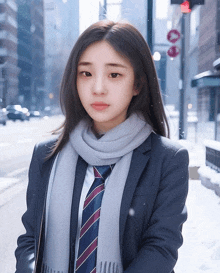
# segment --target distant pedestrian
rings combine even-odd
[[[99,21],[91,26],[80,36],[71,53],[64,74],[61,87],[61,104],[65,117],[64,123],[56,133],[60,132],[58,138],[36,145],[29,170],[29,181],[27,193],[27,210],[21,219],[27,232],[18,238],[18,246],[15,252],[17,260],[16,273],[42,272],[65,273],[105,273],[122,273],[172,273],[177,259],[177,250],[182,244],[181,228],[187,217],[185,204],[188,188],[188,153],[184,148],[168,139],[169,129],[163,106],[153,59],[147,44],[139,32],[130,24],[121,22]]]

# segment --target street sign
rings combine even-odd
[[[170,30],[167,35],[167,40],[172,43],[176,43],[180,38],[180,32],[178,30],[174,29],[172,30]]]
[[[176,46],[172,46],[172,48],[171,46],[167,52],[168,56],[171,56],[169,57],[174,58],[178,56],[180,52],[180,48]]]

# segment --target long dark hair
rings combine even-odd
[[[86,49],[89,46],[95,42],[102,41],[108,42],[116,51],[129,60],[133,67],[135,75],[135,86],[139,92],[138,96],[134,96],[128,109],[127,116],[136,111],[141,111],[147,123],[149,123],[153,128],[154,132],[162,136],[169,137],[169,125],[165,113],[155,68],[151,53],[146,42],[138,30],[129,23],[120,22],[116,23],[111,21],[103,20],[92,25],[83,32],[75,44],[70,54],[64,73],[61,85],[60,98],[61,108],[65,116],[65,121],[58,129],[53,131],[53,133],[57,133],[61,131],[58,140],[53,148],[51,155],[60,151],[69,139],[69,133],[74,129],[81,119],[89,117],[82,105],[79,98],[76,85],[77,69],[79,58]]]

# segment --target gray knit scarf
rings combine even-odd
[[[76,164],[79,155],[89,164],[94,166],[116,164],[109,178],[102,201],[98,238],[97,261],[97,273],[102,273],[106,272],[113,273],[122,273],[123,269],[120,255],[119,238],[119,226],[120,206],[123,192],[129,169],[133,150],[142,144],[150,134],[152,130],[151,126],[147,124],[141,114],[133,114],[122,123],[109,131],[98,140],[92,132],[90,124],[84,120],[79,123],[75,129],[71,132],[69,141],[58,155],[53,166],[49,181],[46,206],[45,246],[43,272],[68,273],[69,259],[70,220],[72,197],[75,175]]]

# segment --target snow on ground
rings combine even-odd
[[[183,234],[184,242],[179,251],[179,258],[175,269],[175,273],[220,273],[220,199],[213,191],[206,188],[202,185],[200,180],[189,180],[189,192],[187,200],[188,218],[187,222],[183,225]]]
[[[200,175],[209,179],[211,183],[216,184],[220,186],[220,173],[219,173],[216,171],[207,166],[201,166],[198,171]]]

